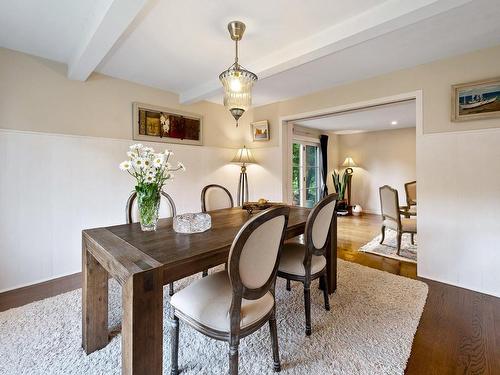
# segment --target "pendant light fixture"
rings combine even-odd
[[[239,21],[233,21],[228,24],[228,29],[232,40],[235,41],[235,62],[226,70],[218,76],[224,88],[224,105],[232,114],[236,121],[236,126],[238,126],[238,121],[245,111],[251,106],[252,96],[251,90],[254,82],[258,79],[257,75],[245,69],[239,64],[238,57],[238,43],[242,38],[246,27],[244,23]]]

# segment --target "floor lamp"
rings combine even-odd
[[[239,149],[234,157],[230,162],[241,165],[241,169],[239,181],[238,186],[237,205],[240,206],[244,203],[248,201],[248,182],[246,170],[246,164],[256,164],[255,160],[252,155],[251,151],[244,146],[243,148]]]
[[[353,167],[357,167],[357,165],[351,157],[346,157],[346,158],[341,166],[346,168],[345,172],[347,175],[347,206],[348,212],[351,212],[351,186],[353,171]]]

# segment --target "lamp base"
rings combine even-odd
[[[238,188],[237,202],[237,206],[242,206],[243,204],[244,203],[248,201],[248,182],[246,170],[246,166],[242,165],[239,179]]]

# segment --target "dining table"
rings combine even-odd
[[[211,228],[203,233],[183,234],[173,231],[173,218],[159,219],[157,231],[143,232],[139,223],[127,224],[82,230],[82,270],[83,276],[82,299],[82,346],[85,352],[89,354],[106,346],[111,338],[108,323],[108,283],[110,278],[114,278],[122,287],[122,322],[121,326],[122,374],[162,374],[163,342],[163,286],[227,262],[231,244],[240,229],[253,215],[239,207],[208,211],[211,218]],[[334,214],[326,244],[327,272],[327,282],[329,294],[335,292],[337,285],[337,218]],[[291,205],[285,239],[290,239],[304,233],[305,228],[310,209]]]

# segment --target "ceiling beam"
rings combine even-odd
[[[258,75],[259,79],[263,79],[361,43],[445,12],[472,1],[473,0],[415,0],[411,1],[389,0],[380,5],[349,19],[334,25],[316,34],[310,36],[277,50],[273,53],[251,63],[245,64],[247,68]],[[214,97],[223,92],[220,82],[214,76],[214,79],[180,93],[180,101],[183,105]]]
[[[92,20],[89,21],[88,30],[72,59],[68,63],[68,78],[75,80],[85,81],[100,63],[143,8],[149,0],[111,0],[109,7],[98,15]]]

